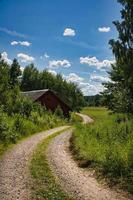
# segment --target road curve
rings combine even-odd
[[[133,199],[133,197],[130,197],[125,194],[120,193],[113,191],[106,186],[100,185],[96,179],[95,180],[94,174],[90,171],[86,169],[79,168],[77,164],[73,159],[71,154],[69,148],[70,143],[69,143],[72,132],[72,130],[69,130],[64,133],[60,135],[53,139],[48,149],[47,154],[48,161],[51,168],[56,177],[58,182],[61,184],[62,188],[76,199],[79,200],[129,200]],[[86,118],[84,122],[85,124],[86,122]]]
[[[79,113],[76,113],[76,115],[80,116],[82,118],[83,122],[83,124],[91,123],[95,121],[87,115]]]
[[[42,132],[38,134],[34,135],[27,139],[16,145],[15,146],[12,150],[8,151],[0,161],[0,200],[30,200],[30,191],[28,181],[29,183],[28,177],[29,173],[28,172],[28,163],[31,157],[31,155],[33,151],[36,147],[39,142],[49,136],[55,133],[56,132],[61,131],[68,127],[69,126],[64,126],[56,128],[46,131]]]

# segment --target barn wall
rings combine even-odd
[[[68,117],[69,115],[70,108],[61,101],[60,101],[58,97],[51,92],[50,91],[46,93],[40,97],[37,101],[38,101],[42,104],[40,105],[45,105],[48,110],[52,110],[54,112],[58,106],[60,106],[63,112],[64,116]]]

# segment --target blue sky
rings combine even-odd
[[[81,89],[85,95],[93,95],[103,90],[101,83],[103,81],[108,81],[108,76],[106,72],[110,68],[110,64],[114,62],[114,59],[108,44],[109,39],[117,37],[117,33],[113,24],[111,22],[120,18],[120,6],[116,0],[49,0],[0,0],[0,51],[7,62],[11,63],[11,61],[15,56],[20,61],[20,65],[24,67],[33,61],[38,69],[42,70],[46,68],[54,74],[61,73],[66,80],[75,82]]]

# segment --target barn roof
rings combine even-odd
[[[66,106],[71,110],[72,110],[68,105],[57,96],[54,92],[49,89],[45,89],[41,90],[37,90],[31,91],[22,92],[20,93],[26,97],[30,98],[32,101],[36,101],[37,100],[43,95],[49,91],[53,93],[54,97],[55,95],[57,99],[58,98],[59,101]]]
[[[38,90],[30,91],[22,92],[23,95],[29,98],[34,101],[35,101],[44,94],[50,90],[48,89],[44,89],[42,90]]]

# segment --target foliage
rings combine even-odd
[[[102,100],[102,96],[100,95],[96,95],[94,96],[85,96],[85,102],[86,106],[94,107],[92,106],[96,107],[99,107],[103,105]]]
[[[46,70],[40,72],[35,68],[33,64],[29,65],[30,66],[25,67],[22,77],[21,88],[23,91],[27,91],[41,89],[50,89],[54,91],[57,95],[58,96],[67,104],[74,110],[79,111],[84,104],[84,98],[82,93],[74,83],[69,83],[65,80],[63,78],[60,74],[57,74],[56,76],[50,73]]]
[[[63,112],[60,106],[58,106],[55,111],[55,113],[56,115],[61,117],[62,119],[64,117]]]
[[[76,113],[72,112],[71,115],[70,120],[71,118],[70,122],[73,124],[79,123],[82,122],[82,118],[78,115]]]
[[[97,172],[105,176],[111,185],[119,184],[120,187],[125,189],[133,193],[133,172],[132,174],[133,168],[133,120],[132,116],[128,116],[123,114],[114,114],[110,113],[105,109],[99,108],[101,109],[90,108],[92,109],[86,109],[82,112],[94,117],[95,121],[93,124],[85,125],[77,125],[76,129],[73,135],[72,142],[72,148],[76,156],[81,164],[83,159],[84,162],[85,160],[88,167],[94,167]]]
[[[20,67],[16,59],[14,59],[14,60],[11,66],[10,66],[0,58],[0,94],[1,92],[0,99],[0,151],[2,151],[2,149],[1,146],[5,146],[12,143],[16,143],[18,139],[20,139],[27,136],[37,132],[40,131],[55,127],[55,126],[64,124],[66,122],[65,121],[60,114],[60,117],[47,111],[46,110],[44,106],[43,108],[40,104],[36,103],[33,103],[32,101],[25,97],[21,95],[19,86],[20,76]]]
[[[132,0],[119,0],[118,2],[122,3],[123,8],[121,12],[121,16],[122,20],[120,22],[115,20],[114,25],[116,26],[118,33],[118,39],[116,40],[110,40],[109,44],[110,44],[112,50],[115,57],[116,63],[112,65],[112,69],[109,73],[111,80],[111,82],[105,84],[106,89],[103,94],[105,103],[107,104],[109,109],[111,109],[116,112],[133,113],[133,60],[133,4]]]
[[[11,65],[9,74],[10,78],[10,83],[12,87],[13,87],[19,84],[19,77],[21,74],[20,66],[17,60],[18,59],[14,59]]]

